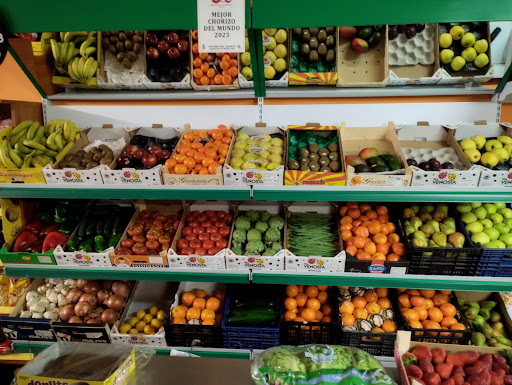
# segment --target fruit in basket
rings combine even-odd
[[[138,334],[153,335],[162,330],[163,330],[163,320],[168,317],[165,312],[156,306],[152,306],[151,308],[144,310],[140,310],[136,313],[136,317],[127,318],[125,320],[126,322],[119,327],[119,332],[122,334]],[[131,320],[135,318],[135,321]]]
[[[378,45],[382,38],[382,34],[383,26],[379,25],[375,25],[373,26],[345,27],[340,27],[340,31],[339,33],[341,39],[352,39],[350,43],[352,49],[357,52],[365,52],[374,47]],[[393,32],[391,35],[394,36]]]
[[[179,299],[179,305],[171,308],[171,324],[207,325],[215,326],[219,326],[222,318],[222,313],[224,306],[224,300],[225,294],[224,290],[217,290],[210,295],[203,289],[184,292]]]
[[[231,153],[230,166],[235,169],[259,169],[263,171],[272,170],[280,166],[282,162],[282,154],[284,150],[283,134],[278,133],[270,135],[267,134],[250,136],[244,133],[239,133],[236,138],[233,152]]]
[[[442,33],[439,37],[439,45],[441,50],[440,57],[441,63],[445,65],[445,68],[457,72],[463,69],[470,70],[477,68],[483,68],[489,64],[489,60],[487,56],[479,58],[478,54],[486,52],[488,48],[488,42],[484,39],[476,40],[475,34],[471,32],[465,32],[462,26],[454,25],[449,31],[449,33]],[[456,56],[455,52],[461,55]]]
[[[286,285],[286,291],[287,297],[284,302],[284,306],[286,311],[283,316],[283,321],[291,321],[304,323],[315,322],[333,322],[334,318],[333,308],[329,302],[329,293],[330,288],[326,286],[314,286],[292,285]],[[316,330],[314,326],[311,330]]]
[[[137,60],[143,45],[144,35],[144,31],[104,31],[102,34],[102,45],[105,52],[109,52],[127,69],[131,69]]]
[[[366,172],[379,172],[394,171],[403,167],[400,161],[397,160],[396,157],[390,154],[380,154],[376,148],[364,148],[359,152],[358,156],[348,155],[345,158],[345,163],[354,167],[357,173]]]

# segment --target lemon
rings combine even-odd
[[[154,317],[150,314],[146,314],[143,318],[142,320],[147,324],[151,324],[150,323],[153,318]]]
[[[157,314],[157,319],[160,320],[165,320],[163,319],[167,318],[167,316],[166,312],[162,310],[160,310]]]
[[[139,334],[139,331],[137,329],[133,328],[129,330],[128,334]]]
[[[124,324],[120,326],[119,331],[122,334],[127,334],[132,328],[133,327],[129,324]]]
[[[139,321],[135,326],[135,327],[139,332],[143,332],[146,325],[146,323],[142,321]]]
[[[156,329],[160,329],[163,325],[162,321],[155,318],[152,320],[151,321],[151,326],[152,326]]]
[[[155,334],[155,329],[154,327],[150,325],[146,325],[144,328],[144,334],[151,335]]]
[[[149,315],[150,313],[153,317],[156,316],[159,310],[160,309],[156,306],[154,306],[149,309]]]
[[[141,320],[146,314],[147,313],[143,310],[139,310],[136,314],[136,318],[139,320]]]
[[[132,327],[136,326],[134,325],[140,320],[136,317],[132,317],[128,320],[128,324]]]

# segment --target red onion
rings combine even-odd
[[[80,317],[76,316],[74,316],[70,318],[68,322],[71,323],[83,323],[83,321]]]
[[[97,300],[96,296],[93,294],[87,293],[85,293],[80,297],[78,302],[82,302],[84,301],[89,303],[94,307],[96,306],[98,301]]]
[[[83,279],[78,279],[77,282],[77,288],[79,289],[83,289],[84,286],[87,282],[87,280]]]
[[[112,284],[115,282],[112,280],[104,280],[102,284],[102,288],[106,290],[111,290]]]
[[[74,303],[78,302],[79,298],[82,296],[83,292],[83,291],[77,288],[74,288],[70,290],[66,297],[67,302],[70,303]]]
[[[101,315],[101,321],[110,325],[113,325],[118,319],[118,315],[116,311],[112,309],[106,309]]]
[[[93,308],[93,306],[88,302],[83,301],[77,303],[74,308],[75,314],[80,317],[88,315],[92,312]]]
[[[99,282],[94,280],[92,281],[88,281],[84,286],[83,290],[87,293],[96,294],[101,288],[101,286]]]
[[[92,318],[88,320],[87,319],[86,323],[91,324],[99,324],[102,322],[98,319],[96,318]]]
[[[61,319],[61,320],[66,322],[70,320],[74,315],[75,317],[74,306],[75,305],[65,305],[64,307],[60,309],[59,315]]]
[[[130,287],[129,286],[126,282],[121,281],[117,281],[113,283],[112,287],[112,291],[116,294],[120,295],[121,297],[126,298],[129,294]]]
[[[115,294],[111,296],[104,302],[105,305],[111,309],[117,310],[121,310],[125,304],[124,299],[123,297],[117,294]]]
[[[99,303],[104,303],[104,301],[113,293],[109,290],[104,289],[99,291],[98,290],[97,297]]]

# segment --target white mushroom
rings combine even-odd
[[[37,291],[28,291],[26,295],[26,299],[27,301],[31,299],[32,298],[39,298],[40,296]]]
[[[58,318],[58,314],[52,311],[45,311],[43,315],[45,319],[57,320],[56,319]]]
[[[32,318],[43,318],[43,313],[38,312],[34,312],[33,314],[32,312]]]
[[[74,279],[67,279],[64,281],[64,285],[72,288],[76,287],[77,283],[78,282]]]
[[[44,306],[38,303],[30,307],[29,310],[34,313],[41,313],[41,314],[46,310]],[[43,317],[38,317],[41,318]]]
[[[39,299],[40,298],[32,298],[28,300],[27,299],[26,306],[27,308],[31,308],[29,307],[33,306],[38,303]]]
[[[32,317],[32,313],[30,311],[26,310],[24,311],[22,311],[20,315],[20,318],[30,318]]]
[[[59,308],[64,306],[67,305],[67,300],[64,294],[58,294],[58,301],[57,299],[58,306]]]

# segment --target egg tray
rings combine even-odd
[[[430,65],[434,63],[436,58],[435,51],[435,30],[436,32],[435,24],[426,24],[424,29],[421,33],[417,33],[414,38],[408,39],[405,33],[399,34],[397,38],[393,40],[388,40],[388,46],[389,66],[401,66],[421,64],[422,65]]]
[[[464,170],[466,169],[462,163],[459,159],[453,148],[449,147],[437,150],[433,150],[428,148],[423,149],[419,149],[404,147],[402,149],[407,160],[413,158],[418,164],[422,162],[427,162],[430,158],[435,158],[442,164],[446,162],[451,162],[454,166],[454,170]]]
[[[464,76],[485,75],[491,66],[491,42],[488,22],[466,22],[464,23],[440,23],[438,27],[439,36],[444,33],[449,33],[450,29],[454,26],[460,25],[464,29],[465,33],[472,32],[475,36],[475,40],[485,39],[489,42],[489,47],[486,53],[489,58],[489,64],[482,68],[478,68],[472,63],[467,63],[461,71],[455,71],[451,68],[450,63],[446,64],[440,62],[440,66],[450,74],[453,74],[457,76]],[[454,57],[459,56],[465,48],[460,45],[460,40],[457,41],[453,40],[452,45],[448,48],[454,51]],[[440,52],[443,48],[439,47]]]

